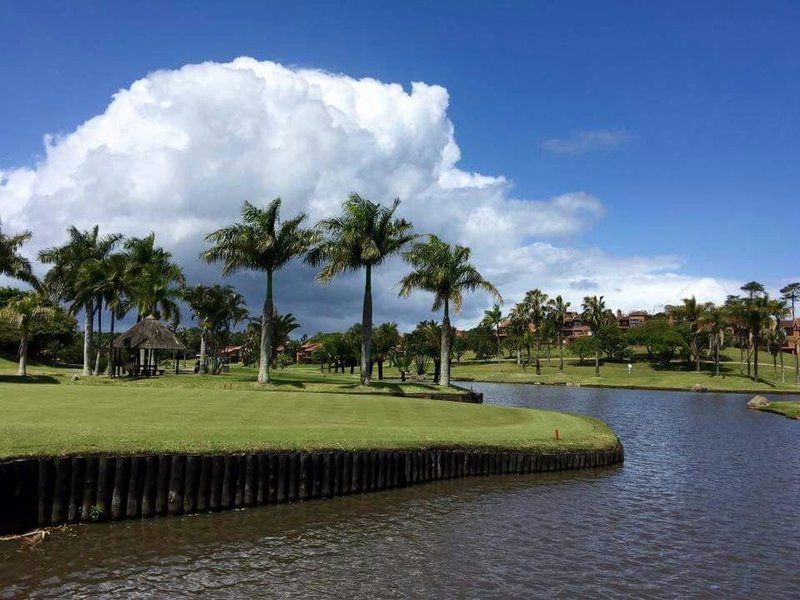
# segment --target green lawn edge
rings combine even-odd
[[[768,406],[758,409],[762,411],[778,414],[790,419],[800,420],[800,401],[780,401],[778,402],[771,402]]]
[[[611,450],[621,445],[615,433],[604,422],[587,416],[537,409],[502,407],[380,395],[319,394],[310,392],[267,394],[244,390],[202,390],[143,388],[109,388],[102,386],[41,386],[25,384],[2,384],[0,403],[5,417],[0,424],[0,460],[28,457],[130,455],[174,453],[203,454],[285,451],[342,451],[434,449],[556,452]],[[553,439],[556,427],[562,439]]]

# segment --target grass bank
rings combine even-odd
[[[640,388],[690,391],[694,385],[700,385],[711,391],[759,393],[772,392],[800,393],[800,388],[794,384],[794,370],[787,360],[784,382],[779,369],[776,374],[771,364],[760,364],[760,378],[757,383],[739,372],[739,362],[721,363],[721,377],[716,377],[713,364],[703,363],[700,373],[683,363],[674,363],[667,367],[640,361],[634,362],[632,372],[628,373],[626,364],[605,362],[601,367],[600,377],[595,377],[593,361],[586,360],[582,366],[576,359],[566,360],[563,373],[558,370],[558,360],[554,358],[549,365],[546,359],[541,361],[541,375],[536,375],[534,367],[521,368],[514,360],[490,361],[467,360],[453,365],[452,376],[455,380],[506,383],[532,383],[630,388]]]
[[[767,406],[761,409],[762,411],[776,413],[792,419],[800,419],[800,402],[794,401],[782,401],[778,402],[772,402]]]
[[[0,383],[46,383],[80,385],[96,385],[139,388],[221,389],[251,390],[281,392],[291,391],[303,392],[359,394],[384,394],[395,395],[429,393],[445,393],[458,394],[464,391],[455,387],[443,388],[428,381],[410,381],[403,383],[396,381],[379,381],[375,379],[369,387],[360,384],[358,370],[353,374],[323,372],[318,365],[296,365],[271,371],[271,384],[261,385],[256,382],[257,368],[232,365],[230,372],[217,375],[203,375],[187,373],[176,375],[167,368],[162,376],[151,378],[130,379],[126,378],[110,379],[104,376],[94,377],[81,377],[76,381],[72,381],[72,376],[80,374],[80,369],[48,366],[35,364],[29,367],[27,380],[16,376],[17,364],[0,356]],[[394,376],[400,377],[395,370]]]
[[[84,454],[121,454],[171,452],[212,453],[283,450],[339,450],[447,448],[517,450],[598,450],[616,446],[616,436],[604,423],[587,417],[548,411],[399,398],[386,395],[355,395],[303,392],[262,393],[255,391],[120,386],[113,390],[105,386],[5,384],[0,384],[0,458]],[[554,429],[559,428],[561,441],[554,440]]]

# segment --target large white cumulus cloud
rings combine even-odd
[[[549,287],[582,279],[621,289],[614,258],[534,243],[532,239],[579,233],[602,216],[602,203],[587,193],[571,193],[541,201],[513,198],[506,179],[459,170],[460,153],[447,112],[449,96],[443,87],[414,82],[409,92],[399,85],[312,70],[295,69],[242,57],[227,64],[207,63],[153,73],[117,93],[105,111],[66,135],[46,138],[46,156],[34,167],[0,172],[0,214],[10,230],[28,228],[36,233],[29,252],[60,241],[68,224],[87,227],[99,222],[103,230],[139,235],[154,231],[183,264],[192,280],[216,279],[218,271],[197,262],[205,233],[235,219],[242,201],[263,202],[281,195],[287,216],[303,210],[314,220],[334,213],[350,190],[379,201],[402,198],[401,212],[421,231],[430,231],[474,247],[476,263],[499,282],[507,296],[533,286]],[[294,311],[309,331],[355,321],[360,297],[355,279],[347,279],[324,290],[314,285],[309,269],[295,265],[284,276],[278,293],[279,309]],[[409,301],[395,300],[399,264],[383,269],[376,316],[407,324],[427,316],[425,298]],[[672,262],[643,258],[625,277],[660,280],[650,291],[632,300],[652,304],[673,299],[661,296],[700,282],[674,275],[662,276],[678,267]],[[252,307],[258,306],[259,281],[244,275],[234,282],[246,292]],[[469,303],[464,317],[474,317],[482,299]],[[721,294],[720,284],[714,282],[708,290]],[[582,264],[582,274],[564,278]]]

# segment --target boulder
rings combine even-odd
[[[770,402],[767,398],[761,395],[757,395],[752,398],[747,404],[747,408],[752,409],[760,409],[769,406]]]
[[[71,381],[78,381],[80,380],[80,376],[76,374],[73,374],[71,377]]]
[[[705,392],[709,390],[704,386],[700,384],[694,384],[691,389],[692,392]]]

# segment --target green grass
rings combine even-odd
[[[759,410],[767,412],[771,412],[782,415],[788,418],[795,419],[800,419],[800,402],[784,401],[772,402],[766,407]]]
[[[232,365],[230,372],[217,375],[175,374],[166,369],[164,375],[153,378],[130,379],[126,378],[110,379],[104,376],[96,377],[82,377],[74,383],[71,379],[73,375],[80,374],[80,370],[40,365],[33,365],[28,368],[30,382],[45,383],[61,383],[75,385],[96,385],[147,388],[235,389],[269,391],[295,391],[358,394],[389,394],[396,395],[425,393],[429,392],[458,394],[462,391],[457,388],[441,388],[431,382],[419,381],[410,381],[402,384],[397,381],[379,381],[375,379],[370,387],[360,385],[357,368],[354,374],[321,372],[319,365],[295,365],[282,369],[271,370],[272,382],[267,385],[256,384],[257,372],[256,368]],[[0,382],[26,382],[16,376],[17,364],[0,356]],[[395,371],[392,376],[399,378],[399,374]]]
[[[38,456],[172,452],[236,452],[261,450],[364,449],[409,449],[433,447],[554,450],[601,449],[616,446],[617,438],[604,423],[588,417],[548,411],[374,395],[323,394],[308,392],[285,392],[270,394],[247,390],[169,389],[150,387],[118,387],[0,383],[0,458]],[[554,429],[559,428],[561,441],[554,441]]]
[[[500,362],[467,360],[453,365],[452,376],[455,380],[497,382],[589,385],[596,386],[690,390],[696,383],[712,391],[747,392],[793,391],[800,394],[800,388],[794,384],[793,356],[785,358],[785,384],[781,378],[780,367],[775,374],[770,359],[760,363],[760,378],[757,383],[740,373],[738,361],[721,363],[721,377],[715,377],[713,363],[703,363],[699,373],[684,363],[675,362],[666,368],[643,361],[634,361],[632,374],[627,372],[627,363],[606,363],[601,366],[600,377],[594,377],[594,360],[586,360],[582,366],[574,358],[566,361],[564,372],[558,372],[558,361],[555,357],[549,366],[546,359],[541,360],[541,375],[537,376],[533,366],[525,368],[518,366],[515,361],[506,359]]]

